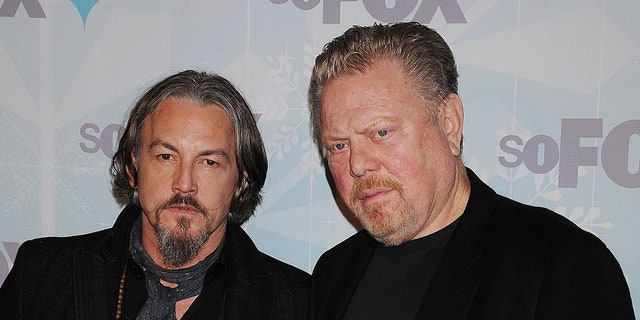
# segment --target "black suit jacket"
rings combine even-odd
[[[37,239],[25,242],[19,250],[13,267],[0,289],[0,319],[115,319],[119,285],[125,262],[131,263],[129,248],[129,235],[133,222],[141,214],[140,207],[128,206],[120,214],[113,228],[81,236]],[[228,224],[224,247],[220,259],[225,263],[224,280],[225,294],[223,311],[226,319],[307,319],[309,277],[307,273],[259,252],[246,233],[238,225]],[[128,268],[125,290],[126,304],[134,304],[138,311],[146,299],[146,290],[141,281],[136,282],[131,278],[132,268]]]
[[[581,229],[560,215],[545,209],[524,205],[498,195],[478,178],[471,170],[467,170],[471,181],[471,192],[467,207],[446,247],[444,255],[419,309],[416,319],[511,319],[635,319],[628,287],[618,262],[602,242],[595,236]],[[311,319],[342,319],[362,275],[378,243],[362,230],[323,254],[316,265],[312,276]]]

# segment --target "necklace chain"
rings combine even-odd
[[[120,280],[118,293],[118,297],[116,313],[116,320],[119,320],[121,316],[122,306],[124,295],[124,287],[126,279],[127,268],[127,264],[125,261],[125,263],[121,279]]]

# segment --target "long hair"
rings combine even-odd
[[[241,191],[231,202],[229,220],[234,223],[241,224],[247,221],[261,202],[262,198],[260,193],[266,179],[268,165],[264,145],[253,114],[250,108],[243,97],[229,81],[219,75],[202,72],[188,70],[170,76],[154,85],[145,92],[130,111],[128,121],[111,163],[112,192],[117,202],[122,205],[133,204],[139,204],[134,188],[130,186],[127,172],[127,168],[133,179],[137,184],[137,174],[133,161],[132,154],[139,155],[140,142],[143,124],[150,114],[165,100],[170,97],[184,99],[202,106],[218,106],[224,110],[232,123],[235,134],[235,145],[236,161],[239,173],[236,187]],[[246,186],[241,189],[242,183],[246,179]]]
[[[327,83],[338,77],[363,72],[380,60],[389,59],[400,62],[404,67],[404,72],[412,82],[412,87],[423,101],[432,121],[436,120],[439,114],[437,105],[450,94],[458,91],[458,74],[452,51],[441,36],[435,31],[417,22],[401,22],[387,25],[377,24],[370,26],[353,26],[344,33],[325,45],[321,54],[316,58],[310,81],[308,93],[308,102],[310,110],[312,136],[320,151],[324,154],[321,137],[321,122],[320,111],[322,94]]]

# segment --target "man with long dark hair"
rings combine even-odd
[[[13,267],[0,290],[0,317],[6,319],[305,319],[307,312],[308,274],[260,252],[240,226],[247,221],[261,201],[261,191],[267,175],[267,160],[262,140],[253,115],[245,100],[229,81],[217,75],[193,71],[185,71],[170,76],[147,90],[133,107],[111,166],[113,193],[117,201],[125,206],[111,229],[74,237],[46,238],[27,241],[21,246]]]

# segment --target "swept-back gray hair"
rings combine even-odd
[[[422,99],[433,121],[438,117],[438,104],[451,93],[457,94],[458,88],[458,74],[453,53],[442,37],[435,30],[416,22],[401,22],[387,25],[377,24],[370,26],[353,26],[344,33],[325,45],[321,54],[316,58],[310,81],[308,93],[308,100],[310,111],[312,136],[318,147],[322,151],[320,107],[323,92],[327,83],[338,77],[364,71],[377,62],[384,59],[390,59],[401,63],[414,88]]]

